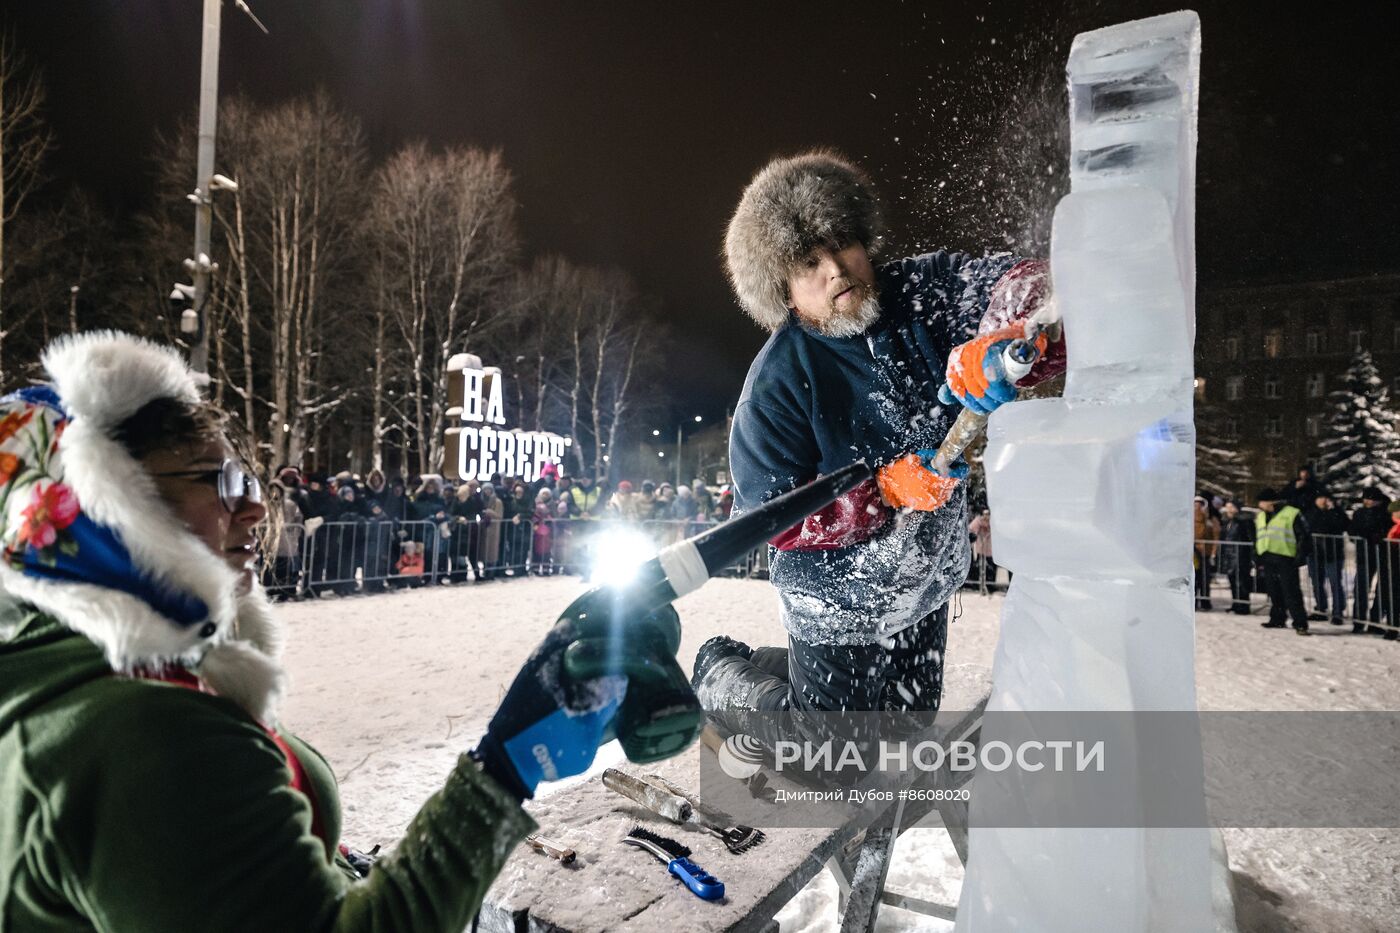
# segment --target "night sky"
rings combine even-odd
[[[748,178],[771,156],[820,145],[834,146],[867,166],[886,198],[896,252],[939,246],[1044,251],[1050,212],[1064,185],[1064,59],[1075,32],[1177,8],[1171,3],[812,2],[790,3],[524,2],[520,0],[248,0],[272,33],[265,37],[229,1],[224,14],[221,89],[271,103],[321,87],[362,120],[376,156],[412,138],[501,148],[514,174],[528,254],[561,253],[577,263],[622,266],[660,303],[688,367],[681,387],[712,417],[736,399],[748,361],[765,336],[736,308],[718,258],[726,219]],[[1400,156],[1396,153],[1400,17],[1389,4],[1230,2],[1199,3],[1203,35],[1197,230],[1200,285],[1321,278],[1400,270]],[[57,185],[75,180],[111,208],[129,213],[149,204],[153,135],[193,116],[197,101],[201,0],[3,0],[3,20],[44,71],[58,147],[48,166]]]

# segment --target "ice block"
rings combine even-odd
[[[1069,57],[1071,190],[1055,212],[1051,251],[1052,280],[1066,331],[1068,366],[1065,397],[1004,405],[989,420],[985,459],[996,559],[1015,573],[1004,610],[982,743],[1023,737],[995,715],[1036,728],[1036,713],[1175,711],[1189,718],[1195,709],[1189,508],[1193,497],[1194,186],[1199,30],[1197,15],[1188,10],[1077,35]],[[978,774],[972,786],[969,858],[956,923],[959,933],[1197,930],[1234,930],[1223,852],[1205,826],[1006,828],[990,808],[1030,794],[1031,778],[1007,771]],[[1133,815],[1149,812],[1164,775],[1130,755],[1115,775],[1114,793]],[[1204,815],[1204,783],[1198,743],[1187,742],[1166,777],[1174,796]],[[1088,790],[1069,780],[1055,801],[1068,810],[1095,804]]]

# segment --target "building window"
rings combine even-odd
[[[1311,415],[1306,417],[1306,433],[1308,437],[1315,438],[1321,434],[1322,415]]]
[[[1323,397],[1325,390],[1325,374],[1320,372],[1308,374],[1306,382],[1306,396],[1309,398],[1318,398]]]
[[[1393,333],[1393,348],[1399,350],[1400,350],[1400,321],[1398,321],[1394,324]]]
[[[1324,352],[1326,344],[1325,339],[1325,332],[1318,329],[1310,329],[1305,336],[1306,353],[1311,354],[1319,354]]]
[[[1244,392],[1244,377],[1240,376],[1232,376],[1227,378],[1226,385],[1226,399],[1230,401],[1237,401],[1243,398]]]
[[[1225,344],[1225,355],[1227,360],[1238,360],[1240,353],[1240,342],[1239,337],[1226,337]],[[1400,346],[1400,325],[1397,328],[1397,346]]]
[[[1271,330],[1265,334],[1263,343],[1264,355],[1267,358],[1275,358],[1279,357],[1282,351],[1282,333],[1277,330]]]
[[[1269,415],[1265,417],[1264,430],[1265,436],[1272,438],[1283,437],[1283,419],[1282,415]]]
[[[1281,380],[1276,377],[1270,377],[1265,379],[1264,388],[1264,397],[1267,399],[1282,399],[1282,391]]]
[[[1195,396],[1196,400],[1200,401],[1206,399],[1206,385],[1207,381],[1204,377],[1199,377],[1194,380]]]
[[[1354,352],[1364,349],[1364,345],[1366,336],[1366,330],[1359,328],[1355,328],[1349,331],[1349,346],[1351,351]]]
[[[1225,439],[1232,440],[1239,438],[1239,421],[1235,418],[1226,418],[1223,425]]]
[[[1270,454],[1266,459],[1265,467],[1266,473],[1270,481],[1277,481],[1285,476],[1284,462],[1282,456],[1278,454]]]

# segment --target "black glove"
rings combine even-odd
[[[616,717],[628,689],[628,674],[645,675],[663,661],[673,661],[680,639],[680,622],[675,610],[669,605],[647,617],[614,619],[603,616],[558,622],[520,670],[473,755],[488,774],[521,799],[532,797],[538,784],[582,773],[592,764],[597,748],[616,737]],[[565,669],[587,672],[586,679],[572,676]]]

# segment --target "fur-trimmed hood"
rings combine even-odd
[[[32,604],[101,647],[114,672],[179,665],[197,672],[216,692],[239,703],[256,718],[271,723],[283,682],[279,630],[261,590],[237,597],[237,575],[188,530],[159,496],[154,481],[114,436],[119,425],[153,399],[172,398],[192,404],[200,400],[197,379],[175,351],[126,334],[103,331],[62,338],[50,346],[41,359],[50,383],[0,398],[0,600]]]
[[[748,185],[729,224],[724,244],[728,278],[744,311],[770,333],[788,320],[787,277],[792,264],[818,245],[850,241],[862,242],[873,260],[881,250],[883,225],[878,198],[868,177],[859,168],[831,150],[818,150],[787,158],[776,159],[763,168]]]

